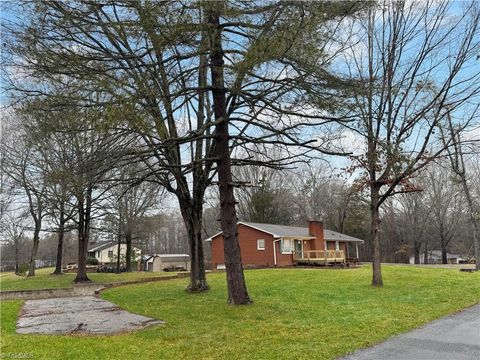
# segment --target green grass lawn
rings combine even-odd
[[[211,291],[201,294],[189,294],[184,291],[187,279],[131,285],[107,290],[101,296],[130,311],[164,320],[166,324],[131,333],[111,336],[51,336],[15,334],[15,321],[21,305],[21,301],[6,301],[1,304],[1,338],[3,354],[21,353],[30,354],[36,359],[275,359],[332,359],[356,349],[374,344],[394,335],[422,325],[441,316],[461,310],[480,301],[480,273],[465,273],[450,269],[425,269],[397,266],[383,266],[385,287],[381,289],[370,288],[371,268],[342,270],[306,269],[275,269],[246,271],[247,282],[254,305],[235,307],[226,304],[225,273],[216,273],[208,275]]]
[[[20,276],[16,275],[12,272],[4,272],[0,273],[0,291],[15,290],[39,289],[44,288],[60,288],[73,286],[72,282],[76,275],[75,273],[68,273],[58,276],[50,274],[54,271],[54,268],[44,268],[36,270],[36,275],[32,277]],[[122,273],[118,274],[112,273],[88,273],[88,277],[94,282],[101,283],[109,283],[155,277],[176,274],[171,272],[158,272],[154,273],[150,272],[132,272],[130,273]]]

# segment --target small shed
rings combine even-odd
[[[168,271],[174,271],[179,269],[190,270],[190,260],[188,254],[154,254],[145,256],[145,271],[155,272]]]

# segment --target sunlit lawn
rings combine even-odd
[[[36,275],[32,277],[20,276],[16,275],[12,272],[4,272],[0,273],[0,290],[4,291],[11,290],[25,290],[30,289],[53,288],[71,287],[73,279],[75,278],[75,273],[68,273],[61,275],[51,275],[55,268],[43,268],[36,270]],[[101,283],[108,283],[124,281],[169,275],[176,274],[169,272],[145,272],[141,272],[121,273],[120,274],[110,273],[88,273],[88,277],[94,282]]]
[[[367,267],[345,270],[289,269],[252,270],[246,272],[249,291],[255,303],[250,306],[234,307],[226,304],[225,273],[217,273],[207,276],[212,289],[207,293],[191,295],[185,292],[186,279],[140,284],[111,289],[103,293],[103,297],[133,312],[164,320],[167,324],[131,333],[112,336],[39,336],[15,334],[15,321],[21,305],[21,301],[4,301],[2,305],[2,354],[22,353],[31,355],[36,359],[305,359],[331,359],[359,348],[374,344],[391,336],[422,325],[434,319],[480,302],[480,273],[465,273],[450,269],[426,269],[398,266],[384,266],[385,288],[375,289],[370,287],[371,269]]]

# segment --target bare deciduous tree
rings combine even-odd
[[[19,110],[15,113],[15,117],[10,118],[10,129],[16,136],[15,143],[11,143],[5,147],[7,154],[7,161],[4,169],[11,178],[17,188],[21,189],[23,195],[27,204],[27,209],[33,223],[33,241],[30,255],[28,276],[35,276],[35,262],[42,229],[42,221],[47,214],[46,207],[47,176],[41,155],[32,145],[32,140],[26,126],[29,120],[29,115]]]
[[[25,235],[25,229],[27,228],[26,221],[26,214],[13,214],[15,215],[6,216],[4,224],[2,231],[5,235],[4,240],[5,240],[2,246],[12,246],[14,249],[15,275],[19,275],[20,274],[19,270],[20,266],[20,252],[26,243],[27,239]]]
[[[454,17],[448,16],[452,5],[449,1],[429,2],[381,1],[376,8],[370,10],[367,18],[353,25],[358,31],[356,38],[358,42],[349,55],[347,62],[349,75],[358,78],[364,85],[362,91],[358,92],[354,100],[361,113],[359,121],[354,124],[347,124],[349,130],[362,139],[366,149],[363,154],[352,157],[355,168],[364,172],[364,183],[370,193],[371,230],[373,254],[373,269],[372,286],[383,286],[380,261],[380,207],[389,197],[398,193],[415,191],[408,179],[442,153],[451,142],[444,144],[438,139],[435,132],[439,125],[447,121],[447,114],[462,110],[468,112],[467,102],[478,101],[480,92],[480,73],[468,71],[468,66],[475,62],[478,54],[480,13],[478,3],[474,1],[463,3],[463,7]],[[467,121],[458,125],[462,129],[467,125]]]
[[[450,162],[451,168],[461,185],[467,203],[469,216],[473,232],[473,244],[476,270],[480,270],[480,227],[479,220],[480,212],[478,203],[472,192],[472,180],[467,168],[468,158],[475,157],[479,158],[478,139],[467,140],[463,141],[461,132],[449,116],[445,129],[440,129],[442,133],[442,139],[446,143],[452,140],[453,144],[447,148],[447,152]],[[480,106],[477,104],[477,111]]]

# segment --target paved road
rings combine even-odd
[[[454,315],[445,317],[428,324],[422,328],[414,330],[386,341],[374,347],[361,350],[343,358],[343,360],[463,360],[480,360],[480,304]]]

